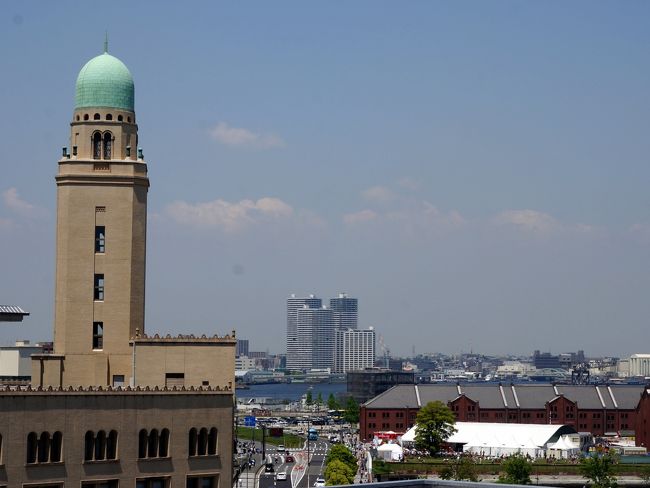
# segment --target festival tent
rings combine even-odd
[[[571,426],[565,425],[535,424],[497,423],[477,422],[458,422],[454,425],[457,431],[445,443],[462,447],[462,451],[492,457],[506,456],[518,453],[535,457],[544,456],[548,444],[553,444],[563,435],[577,432]],[[402,445],[414,444],[416,425],[401,437]]]
[[[572,456],[580,454],[580,449],[571,439],[566,436],[561,436],[556,442],[548,446],[548,456],[556,458],[568,458]]]
[[[403,457],[403,450],[401,446],[397,444],[383,444],[377,447],[377,451],[378,457],[386,461],[400,461]]]

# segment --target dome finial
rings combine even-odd
[[[108,53],[108,33],[109,32],[105,31],[104,49],[104,53]]]

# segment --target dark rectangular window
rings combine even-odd
[[[103,349],[103,322],[93,322],[93,349]]]
[[[175,386],[180,387],[184,386],[184,373],[166,373],[165,378],[165,386],[170,387],[170,388]]]
[[[95,226],[95,253],[105,253],[105,226]]]
[[[104,274],[94,274],[94,300],[99,301],[104,301]]]
[[[168,478],[147,478],[143,479],[136,479],[136,488],[168,488],[170,479]]]
[[[118,488],[118,480],[101,480],[103,481],[98,481],[82,482],[82,488]]]
[[[205,476],[201,477],[187,477],[186,488],[216,488],[217,484],[216,476]]]

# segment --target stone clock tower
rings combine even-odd
[[[57,185],[56,289],[55,303],[54,354],[47,360],[60,363],[41,365],[41,375],[51,376],[55,371],[61,378],[49,378],[50,384],[77,385],[129,385],[134,364],[129,340],[144,331],[147,200],[149,183],[146,164],[139,148],[134,103],[134,84],[130,72],[120,60],[109,54],[105,45],[104,53],[88,61],[79,73],[76,84],[75,107],[71,124],[70,146],[58,162]]]

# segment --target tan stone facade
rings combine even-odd
[[[232,473],[233,399],[232,392],[206,388],[179,391],[128,389],[122,390],[86,390],[22,391],[0,390],[1,413],[0,418],[0,486],[18,487],[53,483],[57,486],[76,487],[90,486],[100,481],[115,483],[107,486],[135,487],[135,480],[162,480],[165,487],[192,486],[192,478],[211,479],[213,488],[230,488]],[[199,444],[204,438],[206,446]],[[36,438],[36,445],[30,444]]]
[[[230,488],[232,476],[235,334],[210,337],[150,337],[145,334],[145,278],[148,175],[139,145],[134,111],[102,107],[75,109],[71,125],[70,148],[58,162],[54,353],[32,355],[32,387],[0,389],[0,487],[118,487],[157,488],[179,487]],[[95,61],[100,65],[88,85],[76,88],[82,99],[132,100],[133,87],[127,83],[126,92],[112,92],[115,65],[123,82],[128,71],[116,58],[101,55],[83,67],[82,72]]]
[[[149,183],[146,164],[136,151],[137,129],[134,112],[96,108],[74,111],[70,137],[72,152],[58,161],[57,188],[57,231],[54,351],[62,356],[63,373],[61,377],[63,385],[111,385],[115,376],[128,382],[131,377],[131,353],[128,340],[144,329],[147,194]],[[35,373],[55,363],[39,363],[35,365]],[[47,370],[42,377],[52,376]]]

